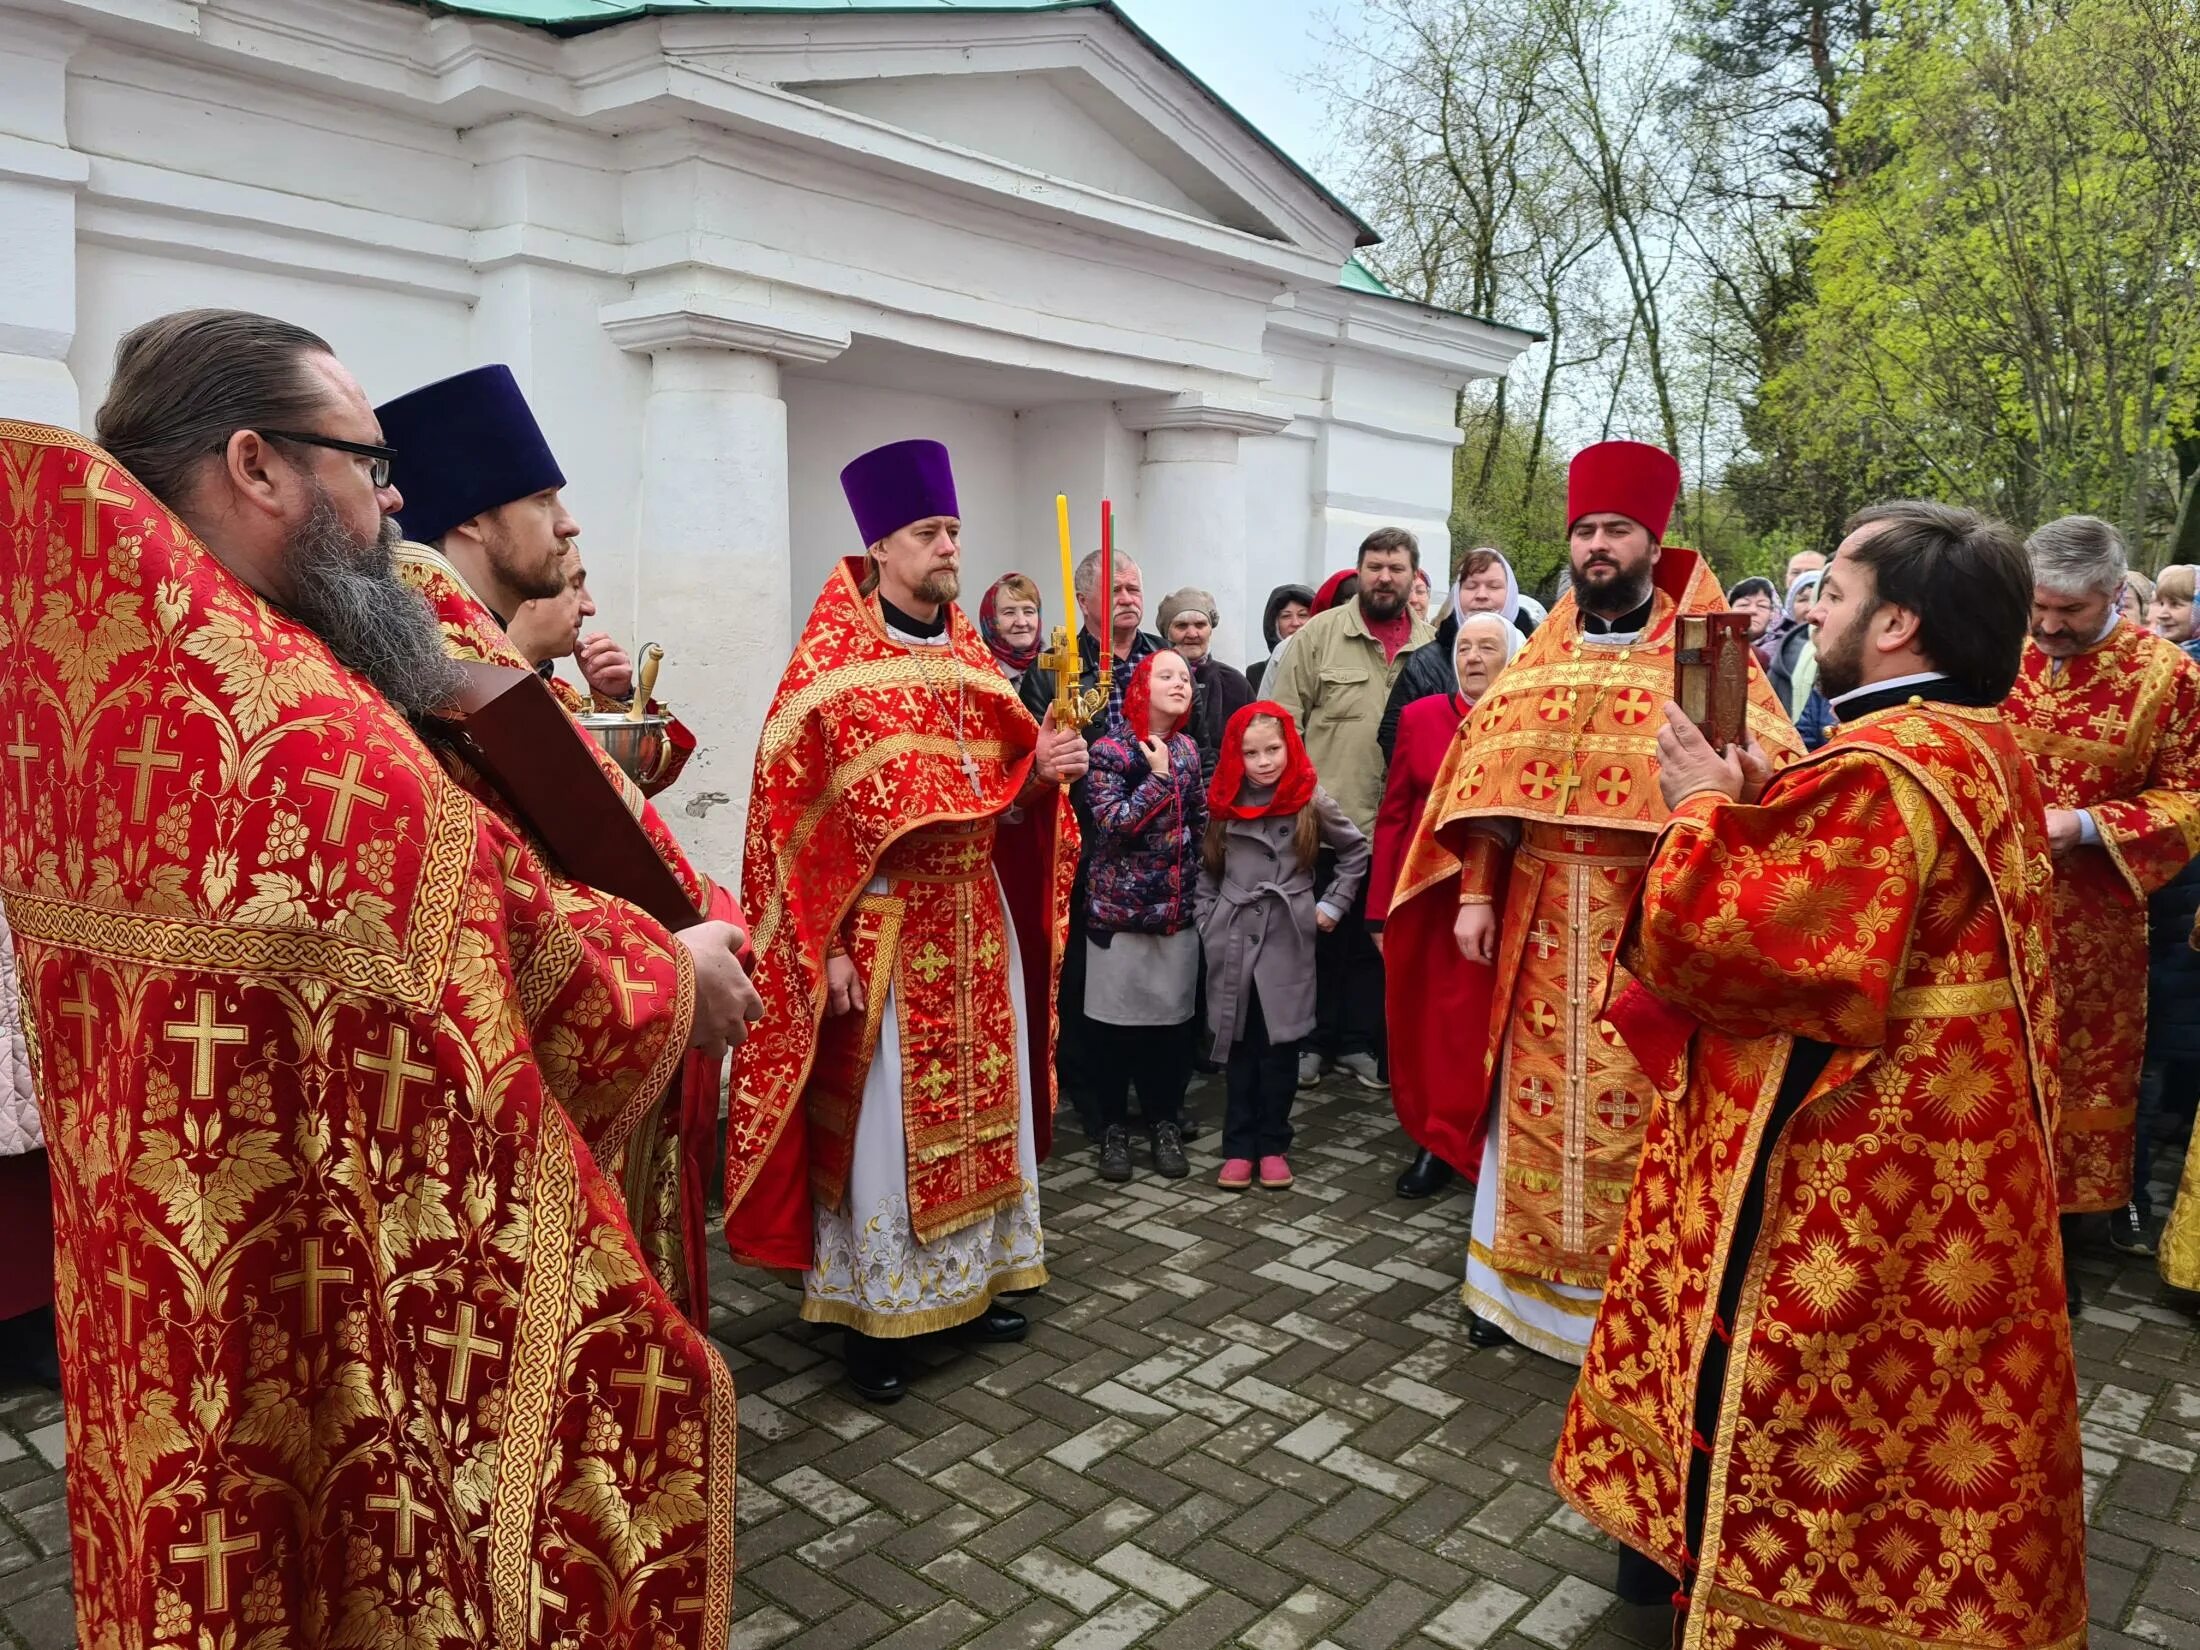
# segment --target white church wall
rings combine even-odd
[[[110,382],[114,349],[122,334],[141,322],[178,309],[211,305],[256,310],[302,325],[326,338],[372,399],[381,400],[456,369],[471,359],[470,314],[465,304],[294,274],[243,268],[195,257],[127,249],[86,242],[77,248],[77,328],[69,359],[81,396],[83,427],[87,431]]]
[[[1027,408],[1017,413],[1018,451],[1017,519],[1013,566],[1038,581],[1047,625],[1065,622],[1055,510],[1057,492],[1070,499],[1073,547],[1078,560],[1099,547],[1099,506],[1103,497],[1113,505],[1116,546],[1134,557],[1139,540],[1138,466],[1143,437],[1122,427],[1109,402],[1087,401]]]
[[[1013,533],[1018,466],[1015,421],[1012,410],[790,374],[781,381],[788,411],[789,503],[794,627],[798,632],[835,561],[864,549],[839,482],[839,470],[862,452],[893,441],[921,437],[943,441],[952,455],[959,502],[965,520],[963,584],[972,612],[984,587],[1007,570],[1030,570]]]
[[[1247,509],[1248,613],[1228,615],[1221,644],[1224,656],[1241,665],[1265,656],[1266,645],[1259,626],[1269,591],[1282,582],[1318,585],[1332,568],[1317,561],[1317,540],[1312,528],[1313,485],[1316,441],[1312,428],[1297,425],[1282,434],[1248,438],[1241,443],[1240,460]]]

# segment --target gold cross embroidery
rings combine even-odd
[[[393,1495],[369,1495],[364,1502],[369,1511],[395,1512],[397,1529],[394,1550],[395,1557],[410,1558],[415,1554],[415,1524],[427,1515],[427,1510],[415,1498],[407,1475],[401,1471],[397,1475],[397,1493]]]
[[[424,1340],[452,1352],[452,1363],[446,1379],[445,1395],[448,1402],[463,1402],[470,1379],[472,1358],[478,1355],[503,1356],[504,1349],[501,1342],[476,1332],[475,1309],[472,1302],[461,1302],[457,1308],[454,1329],[447,1330],[432,1328],[424,1331]]]
[[[694,1388],[690,1378],[667,1374],[663,1368],[664,1350],[660,1344],[651,1343],[646,1350],[643,1368],[639,1371],[619,1371],[610,1378],[613,1386],[639,1390],[642,1394],[636,1436],[643,1441],[654,1437],[657,1430],[660,1395],[687,1396]]]
[[[543,1643],[542,1618],[545,1605],[557,1610],[566,1609],[567,1596],[549,1587],[542,1564],[538,1560],[531,1568],[529,1588],[529,1643]]]
[[[929,1064],[923,1076],[917,1080],[916,1086],[928,1100],[937,1100],[952,1084],[952,1075],[941,1061],[934,1059]]]
[[[348,752],[341,776],[312,771],[305,776],[304,783],[333,793],[329,814],[323,829],[324,842],[340,846],[347,838],[352,808],[363,799],[377,806],[387,805],[388,794],[363,783],[361,777],[363,759],[358,751]]]
[[[171,1562],[202,1562],[206,1569],[205,1604],[209,1612],[224,1612],[228,1607],[226,1559],[232,1555],[256,1552],[261,1544],[261,1535],[226,1537],[224,1531],[225,1515],[219,1507],[206,1513],[202,1526],[202,1538],[198,1543],[170,1545]]]
[[[149,1286],[134,1274],[131,1262],[131,1253],[127,1247],[120,1249],[118,1268],[109,1268],[104,1274],[107,1281],[118,1286],[123,1292],[123,1325],[125,1341],[134,1341],[135,1335],[133,1306],[134,1300],[149,1300]]]
[[[83,1070],[88,1073],[93,1061],[93,1035],[96,1007],[90,993],[90,974],[80,971],[75,977],[76,995],[59,1004],[59,1011],[64,1017],[78,1021],[81,1041],[81,1062]]]
[[[927,985],[935,983],[950,967],[950,961],[934,942],[927,941],[925,945],[910,961],[911,970]]]
[[[626,957],[621,956],[612,959],[613,984],[620,996],[620,1011],[623,1020],[631,1024],[635,1017],[635,1001],[637,997],[653,998],[657,994],[658,986],[654,980],[647,978],[636,978],[631,975]]]
[[[193,1043],[192,1099],[210,1099],[214,1094],[215,1046],[243,1044],[248,1038],[245,1027],[218,1023],[216,1015],[216,993],[209,989],[201,989],[196,993],[197,1020],[168,1022],[163,1028],[167,1040]]]
[[[141,738],[138,747],[118,749],[114,757],[115,763],[135,769],[130,818],[133,823],[144,823],[149,805],[151,780],[155,771],[175,771],[182,767],[184,758],[178,753],[158,748],[158,718],[148,715],[141,725]]]
[[[384,1132],[395,1128],[406,1090],[412,1082],[432,1079],[435,1074],[433,1067],[415,1063],[410,1059],[407,1035],[401,1026],[391,1023],[388,1028],[386,1052],[379,1054],[355,1051],[352,1062],[355,1068],[380,1075],[382,1079],[382,1097],[379,1126]]]
[[[16,731],[15,740],[6,747],[6,755],[17,763],[20,804],[27,809],[30,804],[28,772],[30,761],[41,755],[41,748],[29,738],[25,714],[19,710],[15,718]]]
[[[323,1267],[321,1260],[321,1239],[309,1237],[301,1245],[302,1256],[300,1270],[274,1277],[273,1283],[277,1291],[303,1288],[303,1324],[306,1335],[319,1335],[322,1326],[321,1305],[321,1287],[328,1283],[348,1283],[354,1281],[354,1271],[347,1267]]]
[[[106,489],[105,482],[111,471],[106,462],[92,461],[83,485],[62,488],[58,496],[63,503],[78,503],[82,505],[83,523],[79,548],[89,552],[95,541],[97,528],[97,509],[102,504],[119,507],[131,503],[129,494]]]

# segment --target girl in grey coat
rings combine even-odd
[[[1208,1013],[1216,1061],[1225,1063],[1227,1096],[1219,1187],[1287,1187],[1293,1179],[1288,1161],[1299,1044],[1315,1027],[1315,933],[1333,929],[1357,896],[1372,855],[1366,839],[1338,804],[1320,788],[1292,717],[1273,701],[1258,701],[1235,712],[1225,732],[1218,768],[1210,785],[1196,912],[1206,958]],[[1313,891],[1316,855],[1324,845],[1337,854],[1336,875],[1318,904]]]

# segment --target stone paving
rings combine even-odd
[[[1389,1195],[1405,1150],[1383,1097],[1328,1085],[1300,1097],[1299,1186],[1287,1194],[1217,1192],[1213,1134],[1194,1144],[1192,1180],[1101,1183],[1075,1130],[1044,1177],[1052,1284],[1029,1304],[1034,1329],[1017,1347],[923,1346],[912,1394],[890,1409],[867,1408],[841,1385],[836,1334],[798,1322],[793,1293],[725,1265],[714,1277],[715,1323],[742,1395],[738,1650],[1040,1650],[1215,1650],[1620,1650],[1668,1643],[1671,1612],[1621,1606],[1610,1593],[1612,1550],[1550,1491],[1545,1469],[1571,1380],[1559,1365],[1516,1351],[1467,1348],[1456,1288],[1470,1201],[1463,1192],[1417,1206]],[[2077,1340],[2092,1511],[2090,1571],[2094,1647],[2200,1644],[2200,1325],[2165,1297],[2150,1266],[2101,1249],[2082,1256],[2089,1301]],[[58,1400],[37,1390],[0,1391],[0,1644],[54,1650],[72,1643]],[[1210,1085],[1193,1102],[1210,1119],[1220,1100]]]

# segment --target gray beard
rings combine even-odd
[[[319,635],[340,663],[363,678],[406,716],[419,719],[445,709],[456,700],[464,679],[461,669],[444,651],[440,628],[427,601],[396,576],[393,553],[401,535],[394,519],[384,517],[378,537],[362,542],[347,531],[325,491],[318,491],[311,511],[292,538],[287,556],[291,615]]]

